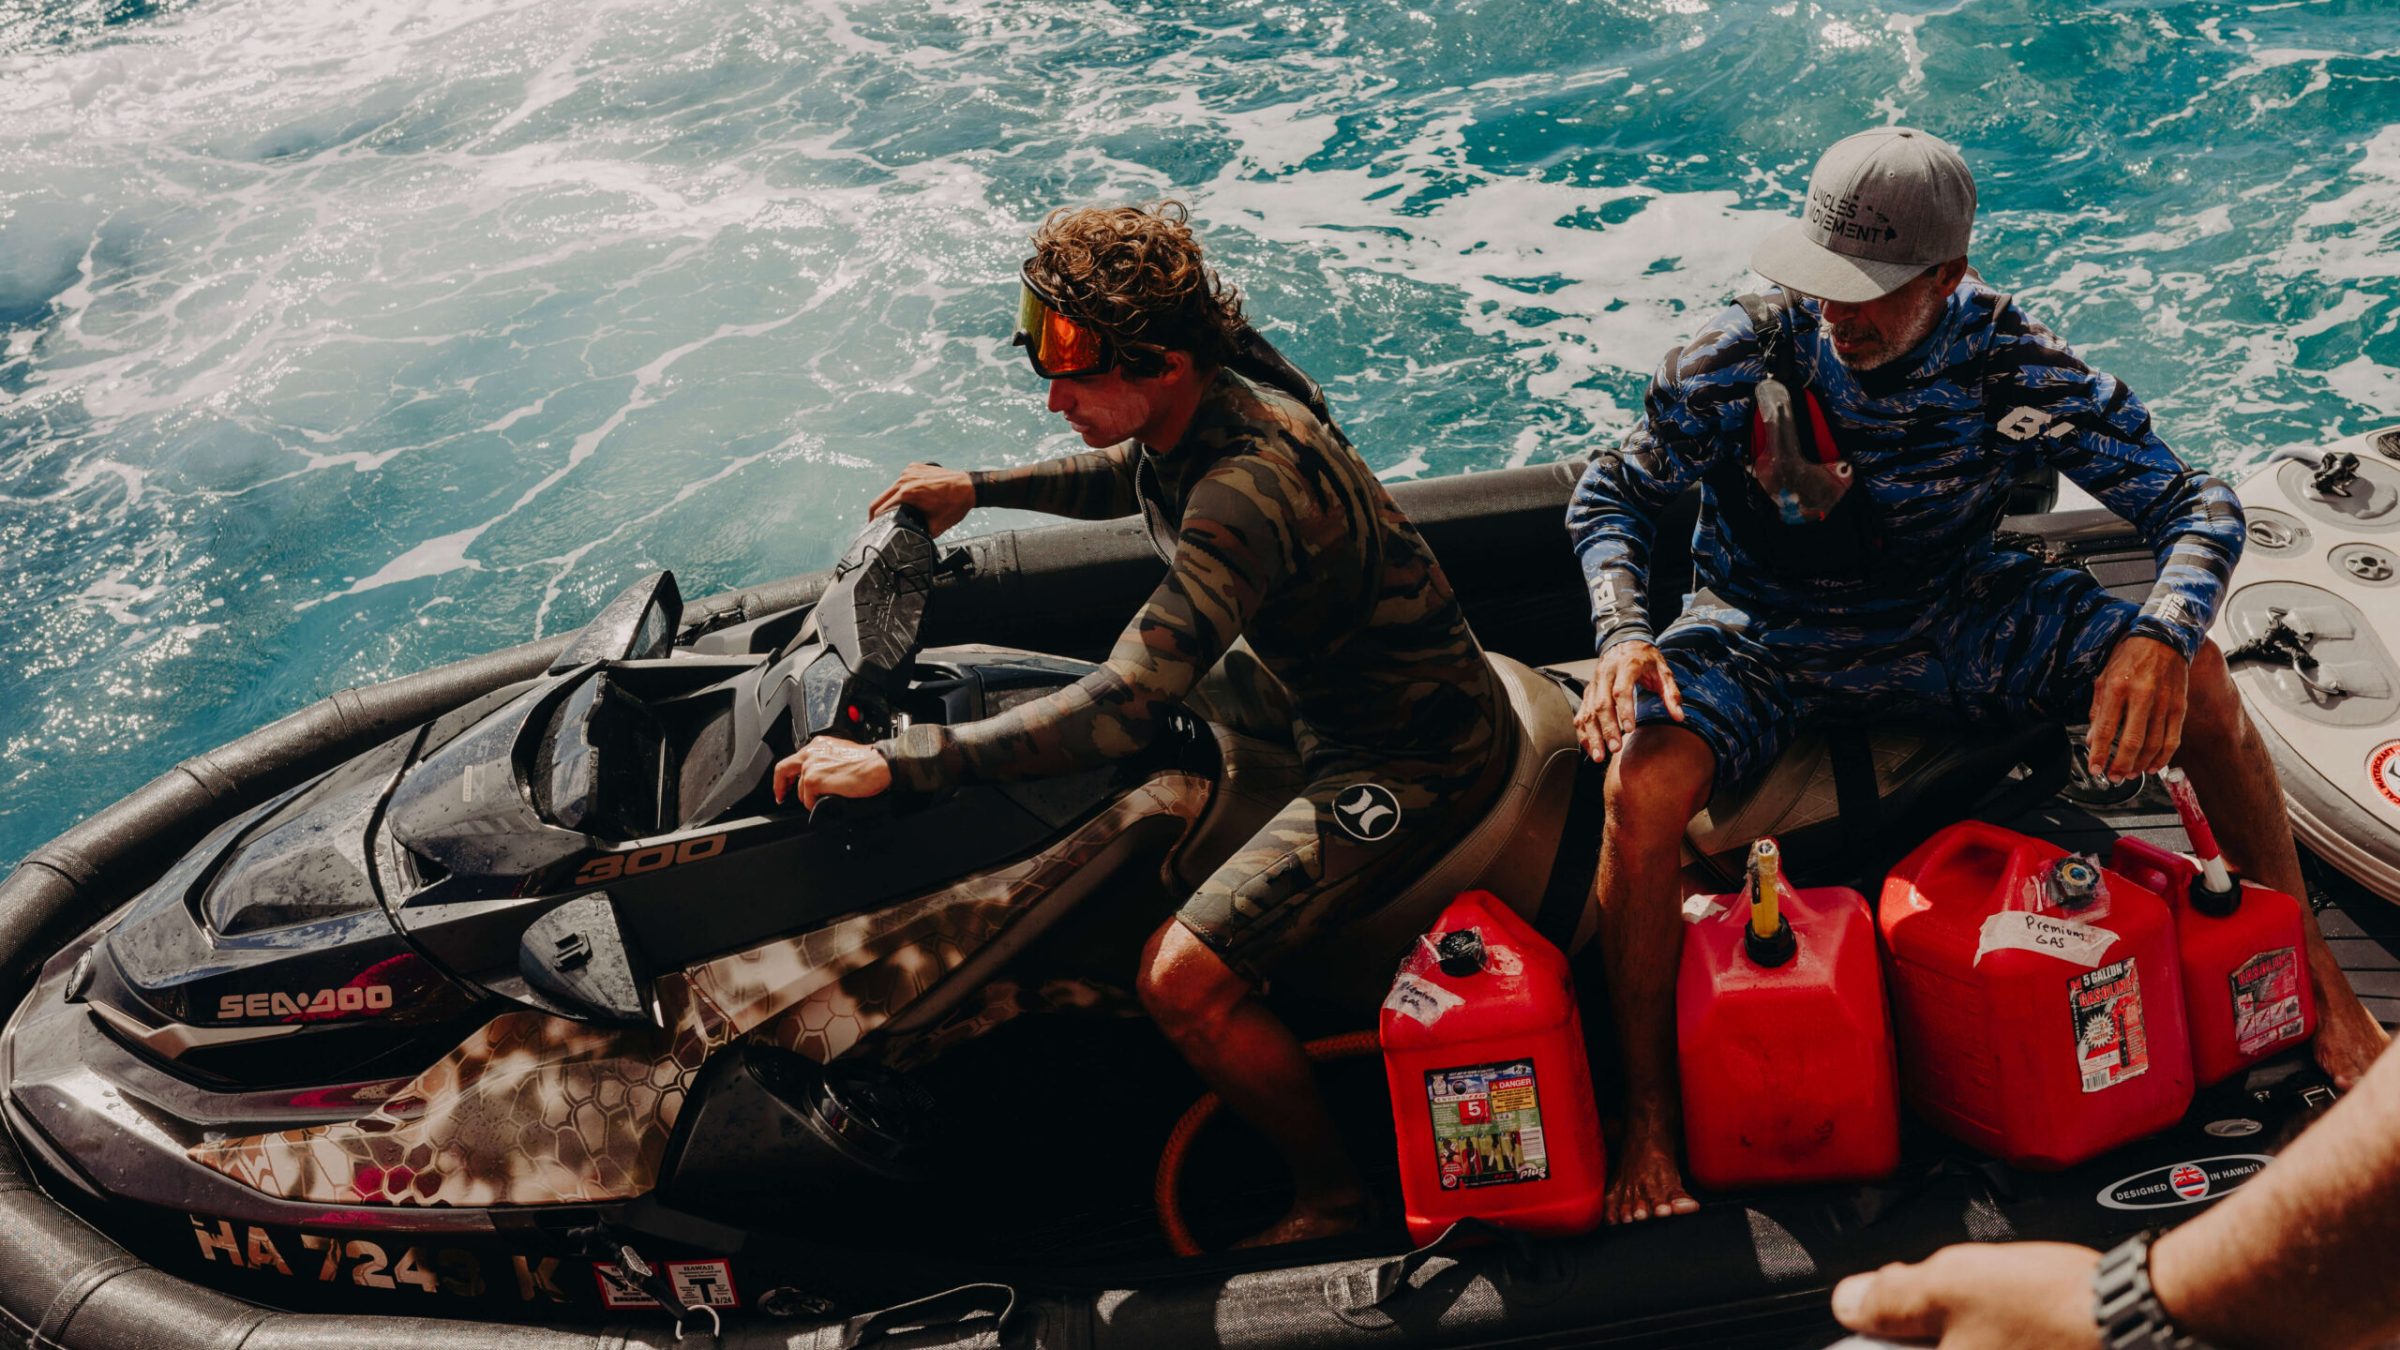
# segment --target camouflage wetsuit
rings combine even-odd
[[[1581,478],[1567,520],[1592,595],[1599,648],[1651,635],[1644,590],[1656,518],[1669,499],[1699,481],[1704,503],[1692,545],[1696,593],[1658,644],[1677,681],[1687,721],[1717,755],[1719,787],[1737,786],[1771,761],[1806,714],[1859,716],[1899,710],[1969,718],[2034,714],[2080,721],[2111,650],[2127,634],[2155,637],[2189,657],[2204,635],[2243,543],[2241,508],[2225,483],[2186,467],[2155,433],[2145,407],[2119,381],[2091,369],[2005,297],[1971,278],[1955,292],[1926,342],[1883,369],[1855,373],[1835,359],[1811,301],[1790,317],[1796,351],[1857,474],[1851,492],[1874,544],[1858,567],[1809,567],[1787,534],[1726,494],[1759,492],[1746,478],[1754,386],[1763,373],[1759,339],[1742,307],[1727,308],[1686,346],[1669,351],[1649,390],[1645,417],[1619,451],[1600,454]],[[2113,598],[2084,570],[2055,568],[1994,543],[2008,489],[2023,473],[2050,464],[2139,529],[2158,556],[2158,581],[2144,606]],[[1669,721],[1655,694],[1641,691],[1637,723]]]
[[[1285,394],[1219,370],[1177,447],[1162,456],[1132,442],[1013,470],[974,474],[977,502],[1095,520],[1146,512],[1171,559],[1167,577],[1119,638],[1104,666],[1074,685],[986,720],[953,727],[920,724],[881,744],[901,789],[933,793],[960,781],[1057,774],[1139,751],[1167,706],[1191,693],[1241,637],[1257,659],[1234,652],[1227,674],[1277,684],[1289,704],[1309,786],[1199,887],[1178,918],[1235,969],[1254,979],[1325,927],[1388,900],[1417,865],[1481,813],[1505,774],[1501,691],[1439,565],[1420,535],[1347,442]]]

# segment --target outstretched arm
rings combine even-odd
[[[2132,632],[2166,643],[2188,660],[2211,623],[2243,546],[2244,522],[2238,499],[2225,482],[2187,466],[2159,437],[2142,402],[2119,381],[2084,364],[2059,338],[2012,306],[2002,312],[1992,362],[2013,381],[2012,396],[2025,402],[2011,417],[2056,468],[2141,532],[2158,559],[2157,579]]]
[[[1596,652],[1623,641],[1652,638],[1646,590],[1658,518],[1675,498],[1731,452],[1725,426],[1746,424],[1751,390],[1761,373],[1756,341],[1740,308],[1726,310],[1687,345],[1668,351],[1645,396],[1644,414],[1620,447],[1597,454],[1580,479],[1566,514],[1566,527],[1585,578],[1593,610]]]
[[[938,792],[963,781],[1019,778],[1064,772],[1135,754],[1150,742],[1163,707],[1189,692],[1241,634],[1267,593],[1287,574],[1298,547],[1289,510],[1277,507],[1289,488],[1256,461],[1236,461],[1196,484],[1187,502],[1176,555],[1165,579],[1119,638],[1105,665],[1072,686],[985,720],[953,728],[922,723],[879,745],[899,786],[922,793]]]
[[[1079,453],[1004,470],[969,472],[976,506],[1015,508],[1078,519],[1101,520],[1131,515],[1140,509],[1134,475],[1135,456],[1141,452],[1135,442],[1127,441],[1103,449]]]
[[[2180,1330],[2214,1346],[2312,1350],[2369,1345],[2400,1332],[2400,1281],[2390,1277],[2394,1251],[2400,1249],[2400,1056],[2387,1050],[2351,1093],[2239,1191],[2152,1245],[2149,1270],[2155,1295]],[[1832,1296],[1835,1315],[1853,1330],[1962,1350],[2026,1346],[2098,1346],[2089,1282],[2099,1255],[2089,1249],[2050,1242],[1949,1246],[1918,1265],[1895,1265],[1841,1282]]]

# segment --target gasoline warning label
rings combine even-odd
[[[1534,1069],[1529,1059],[1511,1062],[1431,1071],[1425,1074],[1440,1186],[1446,1190],[1540,1180],[1549,1174]]]
[[[2300,1037],[2306,1028],[2300,1000],[2302,972],[2296,948],[2286,947],[2260,953],[2234,971],[2230,977],[2237,1050],[2244,1056],[2254,1055],[2275,1044]]]
[[[2082,1092],[2095,1093],[2143,1074],[2149,1066],[2146,1033],[2143,1022],[2138,973],[2133,959],[2129,958],[2075,977],[2068,983]]]

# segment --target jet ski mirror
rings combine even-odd
[[[683,605],[672,571],[660,571],[634,584],[601,608],[573,638],[548,669],[551,674],[563,673],[578,666],[602,661],[655,659],[668,656],[680,629]]]
[[[529,925],[520,939],[518,970],[537,1000],[568,1016],[599,1023],[638,1024],[653,1021],[648,998],[649,977],[642,961],[623,935],[608,893],[596,891],[565,903]]]

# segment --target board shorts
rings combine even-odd
[[[2087,571],[2047,566],[2023,554],[2003,554],[1970,568],[1950,595],[1909,628],[1880,632],[1830,626],[1819,616],[1752,614],[1700,591],[1656,643],[1676,680],[1685,720],[1675,723],[1654,691],[1638,691],[1635,725],[1678,724],[1700,736],[1716,757],[1716,791],[1739,788],[1770,764],[1807,721],[1864,721],[1886,716],[1972,722],[2051,720],[2080,723],[2087,715],[2095,681],[2141,612],[2137,604],[2111,595]]]
[[[1288,697],[1243,646],[1237,646],[1191,700],[1196,711],[1254,737],[1296,739],[1312,772],[1311,781],[1204,880],[1178,911],[1177,921],[1254,985],[1321,935],[1394,900],[1482,818],[1505,784],[1514,742],[1513,714],[1493,738],[1452,759],[1361,759],[1314,752],[1307,728],[1288,722]]]

